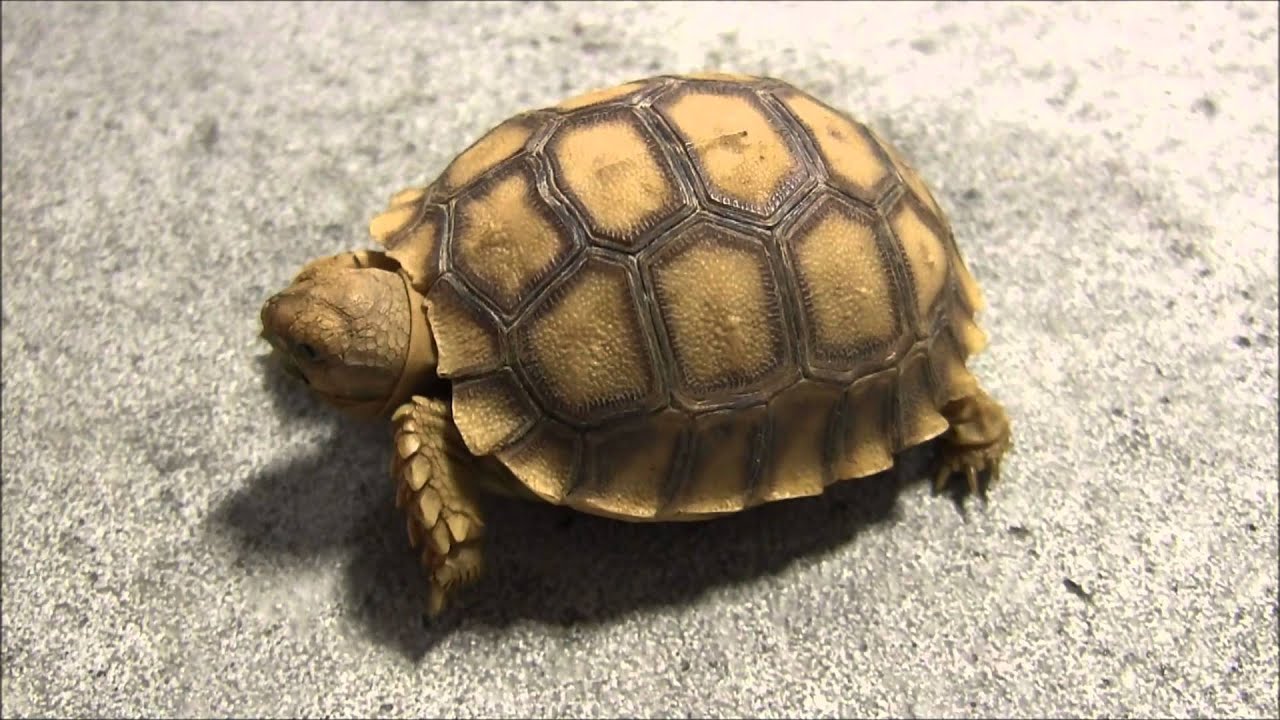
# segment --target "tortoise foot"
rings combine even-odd
[[[948,431],[942,436],[941,455],[934,488],[939,491],[944,490],[950,479],[957,475],[964,475],[970,494],[983,494],[999,481],[1001,464],[1005,455],[1013,446],[1010,424],[1002,406],[978,387],[974,393],[948,403],[942,412],[950,424]]]

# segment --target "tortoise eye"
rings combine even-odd
[[[316,361],[318,359],[319,355],[313,346],[306,343],[301,343],[296,346],[297,353],[305,359],[312,362]]]

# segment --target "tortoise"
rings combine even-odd
[[[819,495],[833,482],[878,475],[908,448],[939,438],[937,487],[958,475],[984,496],[1012,442],[1008,417],[965,366],[988,341],[974,319],[985,303],[938,201],[901,153],[868,126],[778,78],[709,72],[639,79],[515,115],[494,127],[452,160],[434,182],[396,192],[368,228],[381,249],[346,252],[311,262],[261,309],[262,334],[286,368],[330,404],[359,417],[391,418],[396,499],[428,579],[427,613],[438,615],[456,591],[482,573],[486,492],[532,499],[632,522],[703,520],[790,498]]]

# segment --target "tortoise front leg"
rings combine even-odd
[[[940,491],[953,474],[961,473],[965,475],[970,492],[976,494],[979,490],[979,474],[989,470],[988,486],[993,485],[999,480],[1001,460],[1012,447],[1010,422],[1002,406],[983,390],[975,384],[972,393],[950,402],[942,409],[942,413],[951,426],[942,437],[941,460],[935,484]]]
[[[448,403],[442,400],[415,396],[396,411],[392,418],[395,446],[391,471],[396,484],[396,505],[405,512],[410,543],[415,549],[422,548],[421,562],[431,579],[426,613],[433,618],[443,611],[452,592],[478,579],[483,567],[481,546],[484,526],[474,483],[467,476],[483,471],[468,451],[452,420]]]

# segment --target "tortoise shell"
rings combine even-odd
[[[431,185],[398,192],[369,229],[424,296],[438,355],[438,375],[452,382],[452,409],[458,430],[473,455],[494,457],[539,498],[592,513],[631,520],[689,520],[733,512],[760,503],[821,493],[832,481],[867,476],[892,467],[894,453],[936,437],[949,426],[938,410],[974,386],[964,361],[986,343],[973,318],[983,302],[937,201],[900,154],[869,128],[781,80],[714,73],[649,78],[581,95],[550,108],[524,112],[496,126],[454,159]]]

